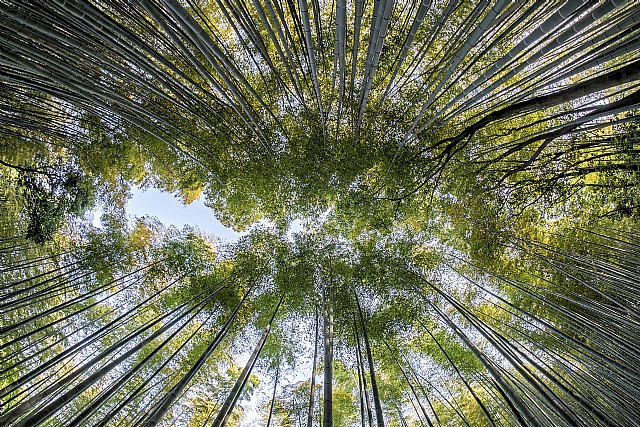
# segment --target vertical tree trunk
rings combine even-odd
[[[498,385],[497,389],[511,409],[519,425],[539,427],[541,425],[535,416],[530,410],[523,399],[513,387],[508,383],[500,372],[485,355],[467,336],[444,312],[429,299],[414,285],[412,285],[415,291],[437,312],[439,316],[448,326],[465,344],[472,352],[485,368]],[[440,289],[418,276],[421,280],[445,298],[450,303],[472,324],[474,323],[456,301]],[[478,331],[490,342],[493,344],[491,338],[481,329],[474,325]],[[504,356],[506,355],[495,345],[493,346]]]
[[[68,421],[67,427],[75,427],[80,425],[93,414],[97,412],[104,403],[119,390],[160,351],[176,336],[182,331],[182,328],[175,330],[141,361],[133,367],[123,376],[116,382],[110,385],[110,387],[89,403],[85,407],[82,412],[71,421]],[[193,314],[184,324],[188,324],[204,309],[204,305]],[[206,320],[199,325],[197,331],[212,317],[213,312],[207,316]],[[182,345],[172,353],[171,358],[182,349]]]
[[[484,404],[477,395],[471,385],[467,380],[462,374],[454,362],[444,348],[433,334],[418,317],[418,321],[438,347],[458,376],[462,381],[472,396],[483,412],[483,413],[489,422],[493,427],[497,427],[490,413]]]
[[[402,426],[403,427],[408,427],[408,425],[401,410],[399,406],[396,405],[396,410],[398,414],[398,418]]]
[[[141,424],[145,427],[156,426],[190,381],[202,367],[226,335],[241,306],[253,289],[253,285],[247,292],[243,298],[238,304],[223,326],[206,349],[200,356],[196,362],[190,369],[181,379],[155,406],[155,407]]]
[[[317,309],[317,305],[316,308],[315,336],[314,343],[314,353],[312,369],[311,376],[311,386],[309,402],[309,406],[307,423],[307,427],[312,427],[313,422],[313,418],[315,390],[315,373],[317,362],[318,338],[319,323]]]
[[[389,345],[386,340],[382,340],[389,351],[394,361],[400,370],[403,377],[405,381],[410,388],[414,397],[418,404],[422,413],[430,427],[434,427],[430,419],[426,410],[422,404],[419,398],[415,387],[412,382],[411,382],[402,365]]]
[[[60,361],[80,351],[115,327],[130,315],[142,307],[148,302],[156,296],[154,295],[147,298],[108,323],[89,336],[60,353],[33,369],[22,377],[0,390],[0,398],[5,396],[39,375]],[[174,282],[172,281],[159,291],[161,292],[173,285]],[[22,364],[27,361],[32,357],[30,356],[21,360]]]
[[[33,413],[15,425],[37,425],[52,415],[58,410],[129,357],[151,342],[199,307],[203,303],[200,303],[182,313],[149,336],[143,339],[124,353],[100,368],[71,389],[63,393],[60,393],[58,397],[49,403],[40,407]],[[53,394],[54,395],[74,380],[87,372],[105,358],[118,350],[128,341],[137,337],[170,315],[185,307],[186,303],[163,316],[159,316],[125,337],[65,377],[59,380],[48,388],[25,400],[9,412],[0,417],[0,424],[8,425],[23,415],[35,409],[40,402]]]
[[[379,396],[373,361],[372,353],[369,342],[363,315],[359,300],[356,293],[356,300],[363,331],[363,335],[370,373],[371,383],[372,387],[377,426],[380,427],[384,427],[384,422],[381,403]]]
[[[356,369],[358,382],[360,411],[361,419],[361,423],[362,427],[366,427],[365,422],[365,410],[363,396],[363,390],[361,369],[360,356],[360,352],[356,350]],[[357,325],[355,317],[355,313],[353,316],[354,340],[357,346],[359,346],[359,337],[357,333]]]
[[[329,284],[328,296],[326,290],[323,294],[324,298],[324,385],[323,383],[324,399],[323,427],[332,427],[333,423],[332,402],[332,373],[333,351],[333,321],[332,290]]]
[[[278,365],[276,369],[276,373],[273,390],[272,399],[271,401],[269,414],[266,427],[270,427],[271,422],[272,418],[276,393],[279,376],[280,369],[279,368],[279,359],[278,361]]]
[[[368,426],[373,427],[373,417],[370,404],[370,399],[367,386],[366,375],[362,354],[359,335],[355,318],[355,313],[354,315],[354,325],[356,336],[356,344],[357,356],[358,368],[362,379],[362,383],[364,394],[364,399],[366,407],[368,419]]]
[[[283,297],[281,297],[268,324],[265,329],[253,352],[246,364],[240,376],[237,380],[227,398],[223,404],[220,411],[217,416],[212,425],[214,427],[220,427],[225,425],[235,406],[254,366],[259,355],[265,344],[277,312],[282,302]]]

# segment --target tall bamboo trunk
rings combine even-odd
[[[371,420],[372,420],[370,408],[368,402],[368,394],[366,394],[366,382],[362,366],[360,346],[360,342],[355,314],[353,313],[354,340],[356,344],[356,370],[358,379],[361,422],[362,427],[366,427],[367,418],[365,416],[365,394],[367,400],[366,405],[369,425],[371,426]]]
[[[356,342],[357,358],[359,371],[361,375],[363,387],[365,401],[368,419],[368,423],[369,427],[373,427],[373,417],[370,403],[370,399],[368,390],[367,385],[366,375],[360,342],[360,338],[358,334],[358,330],[356,326]],[[354,315],[354,326],[355,324],[355,313]]]
[[[387,342],[384,339],[383,341],[385,345],[389,351],[394,361],[400,370],[403,377],[406,383],[410,388],[413,395],[423,415],[427,421],[429,427],[434,427],[432,422],[427,412],[419,398],[415,387],[408,376],[397,357],[395,353],[391,348]]]
[[[313,421],[313,416],[315,400],[315,373],[317,362],[318,345],[319,323],[317,309],[316,305],[315,322],[315,329],[314,350],[314,354],[312,367],[311,378],[311,384],[309,402],[309,406],[307,422],[307,427],[312,427]]]
[[[519,102],[488,114],[478,121],[464,129],[461,133],[454,137],[446,139],[440,142],[450,142],[455,144],[465,139],[467,139],[481,129],[493,122],[513,117],[519,114],[533,110],[540,110],[553,107],[557,105],[575,100],[588,95],[630,82],[637,81],[640,77],[640,59],[629,64],[609,72],[572,85],[557,92],[546,95],[535,97],[528,100]]]
[[[277,387],[279,376],[280,371],[279,366],[279,359],[278,361],[278,365],[276,369],[276,373],[274,383],[273,392],[270,407],[267,423],[266,427],[270,427],[273,414],[274,404],[276,395]]]
[[[36,411],[16,424],[15,427],[24,427],[38,425],[41,423],[74,399],[81,393],[131,356],[150,343],[172,327],[188,314],[194,310],[197,306],[183,313],[156,331],[148,337],[142,340],[130,349],[93,373],[74,387],[60,395],[51,402],[45,405],[38,407]],[[39,393],[32,398],[26,401],[9,413],[4,416],[0,421],[8,424],[36,407],[39,402],[48,397],[46,393]],[[63,389],[62,387],[81,375],[89,371],[100,359],[95,359],[91,362],[86,364],[69,376],[58,382],[55,390]],[[143,331],[158,323],[160,318],[152,323],[147,324]]]
[[[206,349],[200,356],[196,362],[181,379],[157,404],[142,424],[145,427],[156,426],[166,413],[170,407],[184,390],[190,381],[202,367],[226,335],[240,308],[253,289],[252,285],[243,298],[238,304],[219,332],[216,335]]]
[[[493,427],[496,426],[490,413],[484,404],[477,395],[467,380],[462,374],[456,365],[447,352],[437,339],[433,334],[422,321],[418,318],[418,322],[429,335],[430,337],[440,350],[463,383],[483,412],[486,418]]]
[[[284,297],[281,297],[273,313],[271,318],[255,348],[252,354],[246,364],[241,374],[237,380],[222,406],[221,409],[211,427],[220,427],[225,426],[244,388],[259,355],[265,344],[271,329],[274,320],[278,310]]]
[[[356,299],[363,331],[363,335],[367,357],[370,372],[370,376],[373,395],[377,426],[380,427],[384,427],[384,422],[381,402],[380,399],[376,379],[372,353],[364,320],[364,318],[357,294]]]
[[[323,383],[324,400],[323,427],[333,427],[332,396],[332,374],[333,352],[333,307],[332,290],[330,284],[328,294],[325,290],[323,297],[324,301],[324,385]]]

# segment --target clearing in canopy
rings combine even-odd
[[[640,1],[627,0],[0,0],[0,425],[9,427],[58,426],[477,427],[640,426]],[[204,203],[218,220],[241,236],[225,241],[194,226],[165,225],[152,216],[131,217],[126,208],[132,194],[147,188],[169,193],[185,204]]]

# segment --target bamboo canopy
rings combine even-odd
[[[640,106],[640,4],[631,0],[139,0],[8,0],[0,2],[0,170],[3,181],[0,211],[0,425],[10,427],[53,426],[285,425],[314,426],[638,426],[640,421],[640,231],[638,113]],[[117,153],[102,162],[155,172],[128,180],[137,185],[164,185],[176,194],[197,187],[220,218],[240,230],[261,220],[277,224],[278,233],[255,229],[235,243],[211,244],[192,230],[178,231],[144,221],[112,228],[72,225],[54,243],[38,242],[20,224],[30,214],[15,208],[26,195],[11,187],[48,189],[52,200],[62,200],[84,170],[99,169],[95,146],[136,153],[119,163]],[[297,234],[286,231],[297,218],[307,218],[306,229]],[[40,161],[53,153],[65,166]],[[269,392],[256,393],[265,377]],[[263,407],[251,402],[265,394]]]

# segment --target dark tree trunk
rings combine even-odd
[[[270,407],[267,423],[266,427],[270,427],[271,422],[273,414],[274,404],[276,395],[277,387],[279,376],[280,371],[279,366],[279,362],[278,360],[278,365],[276,369],[276,373],[274,383],[273,392]]]
[[[323,383],[324,399],[323,427],[332,427],[333,423],[332,400],[332,386],[333,338],[333,305],[331,283],[328,292],[324,292],[324,385]]]
[[[316,305],[315,324],[314,354],[313,359],[311,378],[311,384],[309,402],[309,406],[307,422],[307,427],[312,427],[313,421],[313,416],[315,400],[315,374],[317,362],[318,344],[319,326],[319,322],[317,310],[317,306]]]
[[[251,373],[259,355],[265,344],[271,329],[274,320],[283,299],[283,297],[281,297],[276,307],[268,324],[265,329],[252,354],[246,364],[242,372],[221,408],[221,409],[212,425],[214,427],[221,427],[225,425],[234,408]]]
[[[384,422],[381,402],[380,400],[375,373],[372,353],[364,320],[364,318],[357,294],[356,299],[363,331],[363,335],[368,362],[370,374],[376,418],[377,426],[380,427],[384,427]]]
[[[583,82],[577,83],[555,93],[547,95],[535,97],[529,100],[520,102],[491,113],[487,115],[474,124],[467,127],[461,133],[454,137],[443,140],[441,143],[451,143],[454,145],[468,137],[472,136],[475,132],[496,121],[513,117],[521,113],[529,111],[538,111],[580,98],[615,86],[634,81],[640,78],[640,60],[636,60],[630,64],[600,76],[594,77]]]

